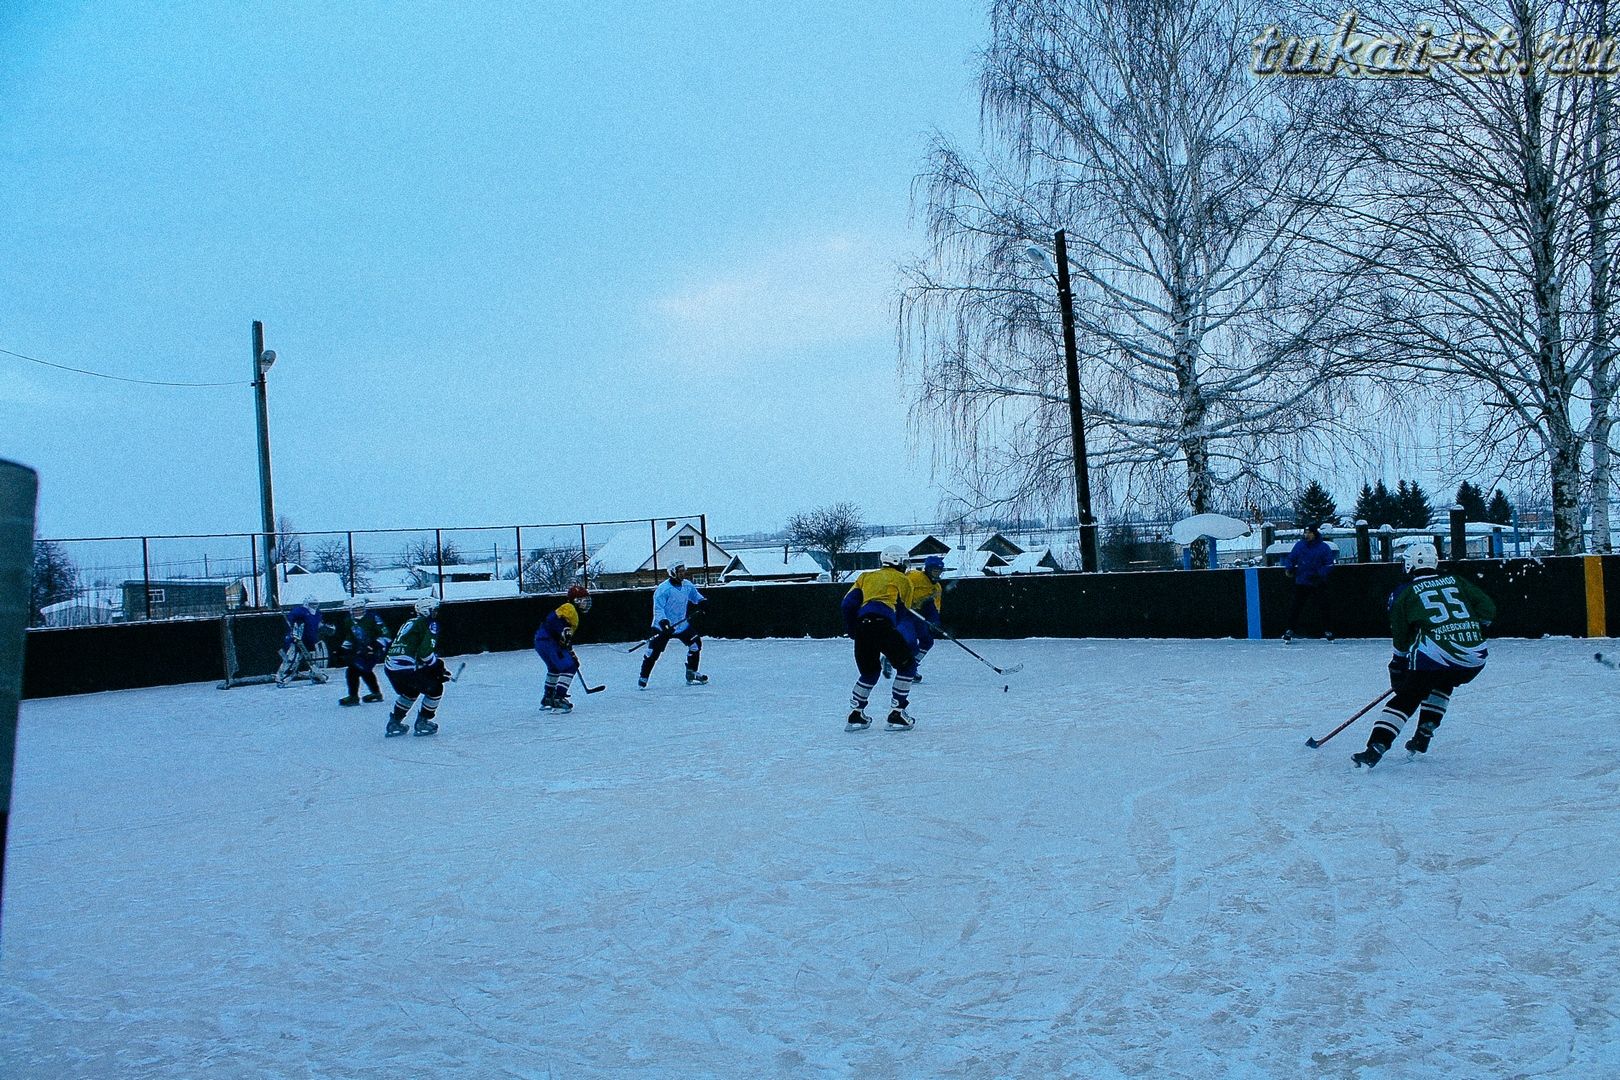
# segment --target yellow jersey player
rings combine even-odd
[[[886,723],[891,730],[910,730],[915,722],[907,711],[910,690],[917,672],[914,650],[901,629],[902,621],[911,618],[914,587],[905,572],[906,550],[896,545],[882,550],[879,568],[861,573],[841,604],[846,631],[853,640],[858,676],[852,692],[851,710],[846,723],[846,732],[869,729],[871,721],[864,710],[881,674],[881,661],[886,658],[895,669],[891,708]]]

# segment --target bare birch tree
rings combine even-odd
[[[1306,445],[1324,445],[1347,430],[1329,423],[1347,387],[1336,380],[1344,355],[1320,339],[1335,293],[1351,285],[1309,240],[1346,170],[1330,168],[1312,149],[1302,106],[1315,89],[1249,75],[1250,51],[1263,11],[1249,0],[997,0],[980,78],[984,155],[977,159],[945,140],[938,141],[917,186],[931,240],[929,255],[907,268],[900,308],[902,363],[919,390],[922,423],[937,429],[936,466],[955,474],[977,504],[1053,505],[1074,481],[1055,289],[1025,258],[1030,241],[1049,241],[1058,227],[1068,232],[1082,368],[1081,391],[1092,465],[1118,489],[1136,488],[1151,497],[1175,474],[1178,500],[1191,512],[1209,512],[1221,496],[1245,504],[1291,471]]]
[[[1355,178],[1356,198],[1343,203],[1366,270],[1376,271],[1378,285],[1357,293],[1347,310],[1361,322],[1361,348],[1411,372],[1440,377],[1446,394],[1487,392],[1486,418],[1474,436],[1489,447],[1533,440],[1547,473],[1554,514],[1554,553],[1580,551],[1584,453],[1601,442],[1592,470],[1608,488],[1607,446],[1614,377],[1609,331],[1607,87],[1601,80],[1556,77],[1532,61],[1503,76],[1470,78],[1438,72],[1434,78],[1382,81],[1356,88],[1363,108],[1346,110],[1332,137],[1346,139],[1369,163]],[[1496,4],[1442,0],[1449,30],[1520,43],[1525,57],[1545,30],[1577,30],[1595,16],[1588,0],[1497,0]],[[1396,30],[1398,11],[1363,9],[1363,16]]]

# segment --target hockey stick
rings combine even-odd
[[[1326,735],[1320,738],[1307,738],[1306,745],[1311,748],[1317,748],[1348,727],[1358,719],[1393,695],[1395,691],[1391,689],[1384,692],[1371,702]]]
[[[448,681],[453,682],[457,682],[467,666],[465,661],[461,661],[458,665],[454,672],[448,675]]]
[[[605,684],[600,686],[591,686],[585,678],[576,658],[576,672],[579,678],[581,686],[584,688],[587,694],[593,694],[601,692],[606,689]]]
[[[1019,663],[1004,669],[995,665],[956,638],[937,626],[931,626],[935,633],[944,638],[951,641],[975,658],[999,674],[1005,676],[1017,673],[1023,669],[1024,663]]]
[[[1595,660],[1606,667],[1612,670],[1620,670],[1620,662],[1610,657],[1606,657],[1601,651],[1594,655]]]

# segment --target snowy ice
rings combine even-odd
[[[683,686],[678,655],[665,655],[646,693],[633,688],[637,659],[610,645],[581,648],[585,673],[608,686],[567,716],[539,713],[542,665],[528,652],[474,656],[446,696],[437,737],[383,739],[386,704],[339,709],[340,685],[219,689],[202,684],[23,703],[0,941],[0,1073],[9,1078],[216,1077],[1611,1077],[1620,1075],[1620,774],[1619,675],[1591,659],[1612,641],[1496,641],[1486,674],[1460,691],[1426,758],[1395,751],[1374,771],[1351,768],[1372,716],[1316,750],[1307,748],[1385,687],[1384,642],[972,641],[995,664],[1027,666],[1007,681],[944,641],[926,661],[913,732],[843,732],[852,665],[847,641],[708,642],[709,687]]]

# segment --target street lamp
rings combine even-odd
[[[1085,573],[1098,571],[1097,525],[1092,514],[1085,432],[1080,396],[1076,338],[1065,232],[1060,229],[1055,234],[1056,263],[1042,246],[1031,244],[1026,250],[1026,257],[1056,279],[1062,317],[1067,387],[1075,472],[1082,568]]]
[[[266,597],[271,608],[279,607],[279,593],[276,566],[276,538],[270,452],[267,395],[267,373],[277,358],[274,351],[264,349],[263,323],[256,320],[252,324],[253,368],[253,386],[256,398],[261,507],[267,572]]]

